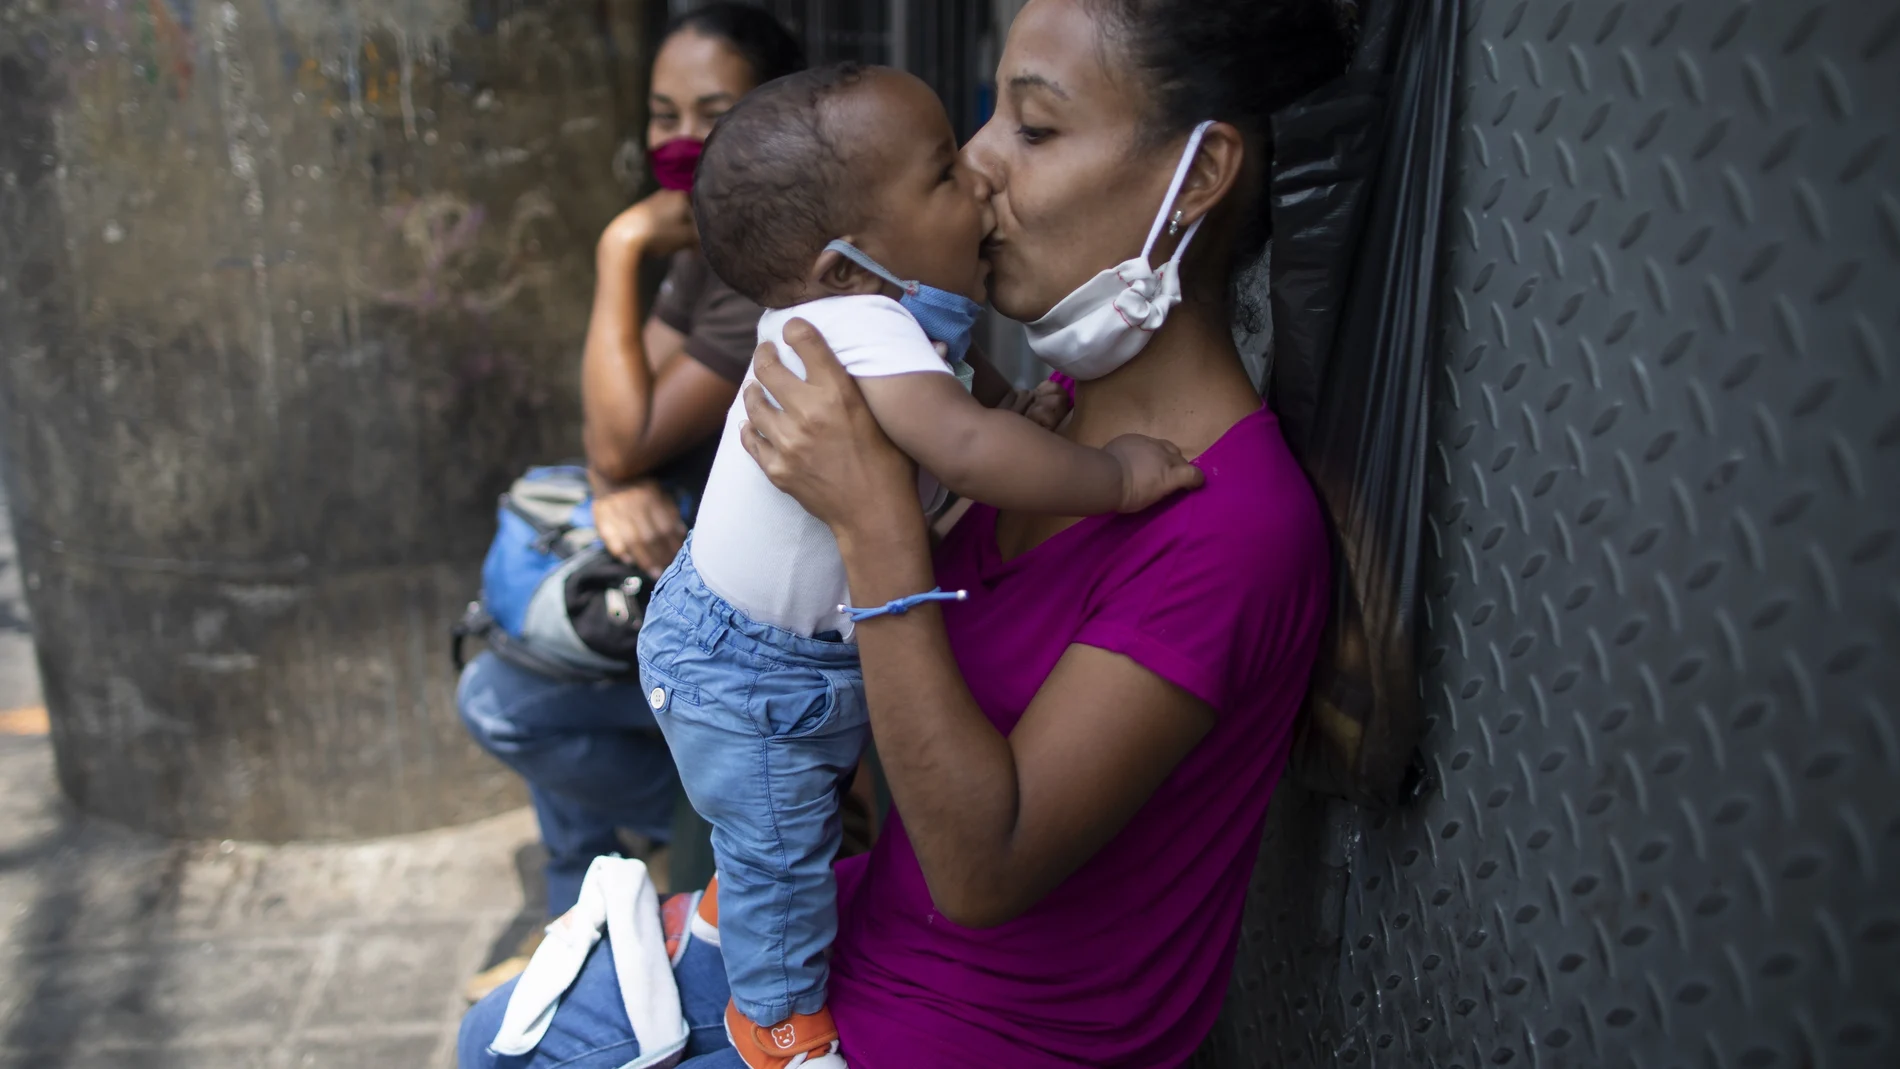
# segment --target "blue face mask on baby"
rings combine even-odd
[[[836,251],[873,274],[903,290],[899,302],[916,320],[932,341],[944,343],[948,348],[948,361],[954,367],[962,368],[970,346],[974,326],[983,306],[961,295],[900,278],[855,247],[843,240],[835,240],[826,245],[826,251]]]

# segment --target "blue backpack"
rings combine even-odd
[[[480,638],[502,660],[556,679],[591,682],[637,674],[637,637],[654,580],[635,566],[614,558],[603,549],[594,527],[591,487],[584,467],[567,465],[530,469],[499,499],[498,528],[483,565],[481,594],[452,629],[452,653],[458,673],[464,665],[463,644],[468,637]]]

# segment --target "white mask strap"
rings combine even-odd
[[[1143,261],[1149,258],[1189,173],[1205,135],[1213,124],[1213,120],[1205,120],[1198,125],[1191,134],[1160,211],[1154,222],[1142,252]],[[1203,220],[1196,220],[1176,250],[1172,261],[1179,261],[1189,243]]]

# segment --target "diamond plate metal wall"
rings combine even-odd
[[[1888,2],[1484,2],[1469,4],[1452,197],[1426,578],[1429,797],[1380,819],[1284,791],[1275,812],[1228,1014],[1200,1060],[1205,1065],[1870,1067],[1900,1064],[1900,479],[1900,7]]]

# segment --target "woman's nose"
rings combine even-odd
[[[986,203],[995,195],[996,190],[994,185],[984,171],[966,165],[966,169],[971,177],[971,189],[975,196]]]
[[[962,149],[961,158],[966,169],[971,173],[978,196],[986,200],[995,196],[1002,187],[995,153],[989,147],[996,120],[992,119],[969,140]]]

